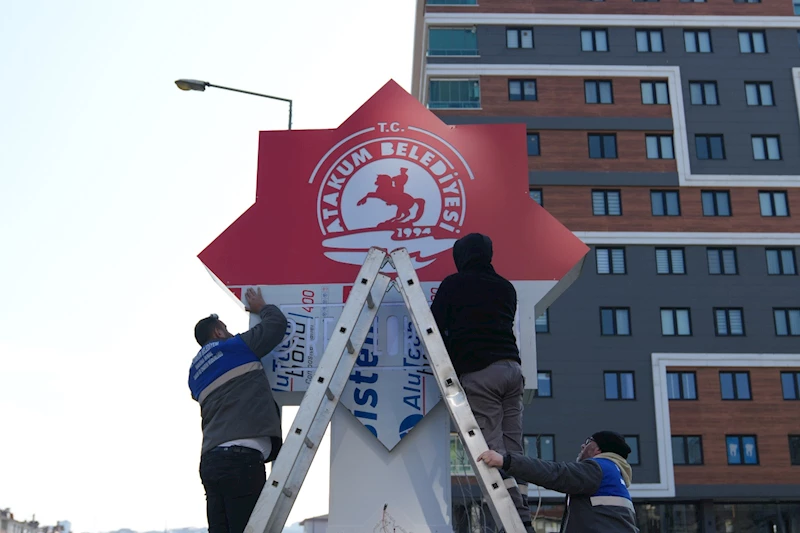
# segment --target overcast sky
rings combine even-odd
[[[409,89],[412,63],[414,0],[262,1],[142,0],[3,0],[0,21],[0,251],[0,508],[10,507],[17,517],[49,523],[69,519],[77,532],[107,531],[125,527],[142,531],[206,525],[204,495],[197,471],[201,438],[199,410],[186,385],[188,366],[197,349],[191,330],[197,319],[217,311],[234,332],[247,328],[247,316],[212,280],[195,256],[254,201],[258,131],[286,128],[286,104],[213,89],[204,93],[179,91],[172,81],[184,77],[295,99],[295,129],[334,128],[391,78]],[[289,521],[327,513],[327,446],[321,450]]]

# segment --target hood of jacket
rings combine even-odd
[[[493,254],[492,242],[489,237],[478,233],[472,233],[461,238],[454,244],[453,251],[454,262],[458,272],[470,272],[494,271],[491,262]]]
[[[632,469],[627,460],[615,453],[608,452],[604,452],[593,457],[594,459],[603,458],[613,461],[619,468],[627,487],[630,487],[632,482]]]

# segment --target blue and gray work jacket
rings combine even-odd
[[[549,490],[557,491],[568,495],[561,528],[561,533],[638,533],[634,508],[628,489],[631,477],[631,469],[626,460],[615,454],[605,453],[600,456],[578,462],[561,462],[545,461],[515,454],[507,455],[503,465],[507,474]]]

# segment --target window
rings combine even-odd
[[[764,31],[739,31],[739,45],[741,53],[766,53],[767,51],[766,36]]]
[[[669,104],[669,95],[667,81],[643,81],[639,84],[641,85],[642,103],[647,105],[656,104],[662,105]]]
[[[509,101],[537,101],[537,85],[536,80],[509,80],[508,85]]]
[[[541,206],[543,206],[543,193],[542,189],[530,189],[529,191],[529,195],[531,199],[532,199]]]
[[[663,36],[661,29],[655,30],[636,30],[636,44],[638,52],[663,52],[664,50]]]
[[[610,400],[635,400],[634,372],[604,372],[605,392],[605,399]]]
[[[776,335],[781,336],[800,336],[800,309],[773,309],[774,315]]]
[[[752,4],[761,3],[761,0],[734,0],[734,3],[745,3]]]
[[[479,82],[476,80],[430,80],[430,93],[428,107],[431,109],[465,109],[467,108],[476,109],[480,108],[480,95]]]
[[[781,378],[783,397],[784,400],[800,400],[800,372],[793,371],[795,372],[781,372]]]
[[[681,3],[704,3],[708,0],[680,0]]]
[[[672,436],[672,444],[673,464],[678,465],[703,465],[702,444],[702,440],[701,436]]]
[[[524,435],[523,440],[524,454],[528,457],[550,461],[555,461],[554,448],[554,435],[540,435],[536,436]]]
[[[601,308],[601,335],[608,336],[627,336],[631,335],[630,320],[630,313],[628,308]]]
[[[672,135],[659,135],[651,134],[646,136],[646,153],[648,159],[674,159],[673,140]]]
[[[754,135],[752,138],[752,147],[754,160],[781,160],[781,155],[779,136],[774,136]]]
[[[543,314],[536,318],[535,323],[535,329],[536,333],[549,333],[549,310],[545,310]]]
[[[797,274],[794,248],[774,248],[772,249],[766,249],[767,270],[769,275],[795,275]]]
[[[679,191],[661,191],[653,190],[651,193],[651,212],[653,216],[679,216],[680,212]]]
[[[717,82],[690,82],[689,86],[690,90],[690,100],[692,105],[718,105],[719,103],[718,97]]]
[[[717,308],[714,310],[716,335],[721,336],[744,336],[743,310],[739,308]]]
[[[533,36],[533,28],[509,28],[506,30],[507,42],[507,48],[514,49],[518,48],[531,49],[534,47]]]
[[[758,465],[758,457],[756,440],[756,436],[751,435],[747,436],[737,436],[728,435],[726,439],[727,456],[729,465]]]
[[[627,458],[627,462],[631,465],[640,465],[639,448],[639,440],[638,436],[629,435],[625,435],[624,439],[626,443],[630,447],[631,451]]]
[[[478,55],[477,38],[475,27],[469,28],[429,28],[429,43],[428,56],[473,56]]]
[[[773,87],[771,82],[746,82],[745,86],[747,105],[752,106],[774,106],[773,91]]]
[[[451,475],[474,475],[468,452],[466,451],[460,438],[457,433],[450,433],[450,463]]]
[[[792,465],[800,465],[800,436],[796,435],[789,435],[790,463]],[[795,3],[795,14],[800,16],[800,2]]]
[[[616,134],[588,134],[589,150],[589,158],[606,158],[617,159],[617,153]]]
[[[592,205],[593,215],[600,216],[621,216],[621,200],[620,191],[612,190],[594,190],[592,193]]]
[[[689,336],[692,334],[691,330],[690,309],[665,308],[661,308],[661,324],[663,336]]]
[[[585,80],[585,101],[589,104],[612,104],[613,101],[612,81],[590,80]]]
[[[581,29],[580,35],[581,37],[581,50],[586,51],[605,52],[609,50],[608,34],[606,29]]]
[[[684,35],[685,51],[691,53],[711,53],[712,51],[711,35],[709,30],[685,30]]]
[[[708,270],[710,275],[734,275],[738,274],[738,270],[736,252],[735,248],[707,248]]]
[[[528,156],[540,156],[540,138],[538,133],[527,133],[527,150]]]
[[[656,256],[656,265],[658,274],[685,274],[686,272],[685,268],[684,249],[682,248],[658,248],[655,250]]]
[[[671,400],[697,400],[696,383],[696,376],[694,372],[667,372],[667,384],[668,398]]]
[[[800,15],[800,0],[794,0],[793,5],[793,11],[794,15]]]
[[[785,191],[759,191],[759,201],[761,213],[762,216],[775,216],[784,217],[789,216],[787,194]]]
[[[552,397],[552,380],[550,371],[539,371],[537,374],[537,385],[538,387],[535,392],[535,397]]]
[[[723,400],[751,400],[750,387],[749,372],[720,372],[720,376],[721,396]]]
[[[626,274],[625,248],[596,248],[596,262],[598,274]]]
[[[729,191],[701,191],[701,199],[703,215],[706,216],[731,216],[730,195]]]
[[[725,152],[723,135],[695,135],[696,145],[696,154],[698,159],[703,160],[721,160],[725,159]]]

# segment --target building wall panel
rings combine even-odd
[[[701,435],[703,443],[703,465],[675,465],[675,482],[680,485],[727,484],[743,484],[762,483],[766,480],[775,484],[795,484],[800,478],[800,467],[790,465],[788,434],[800,434],[800,402],[783,400],[779,373],[789,369],[755,368],[683,368],[697,373],[698,401],[670,401],[670,420],[673,435]],[[759,465],[727,465],[725,436],[729,434],[756,435]],[[734,401],[721,400],[719,374],[720,370],[727,371],[749,370],[752,400]]]
[[[791,217],[761,217],[758,194],[761,189],[748,187],[735,187],[728,189],[680,188],[681,216],[652,216],[650,193],[651,189],[646,187],[611,187],[621,192],[622,206],[622,216],[596,216],[592,214],[591,187],[563,186],[543,186],[543,206],[572,231],[612,231],[705,232],[756,232],[795,233],[800,231],[800,189],[794,188],[787,189]],[[703,216],[701,194],[702,190],[730,190],[732,217]],[[666,188],[666,190],[678,190],[678,188]],[[535,182],[530,186],[536,188]]]
[[[615,14],[725,16],[792,16],[792,8],[789,2],[784,0],[764,0],[757,4],[736,4],[729,0],[708,0],[704,3],[688,3],[677,0],[662,0],[658,2],[647,2],[635,3],[630,0],[606,0],[602,2],[595,2],[576,0],[479,0],[478,6],[443,6],[427,5],[426,12],[511,13],[576,14]]]

